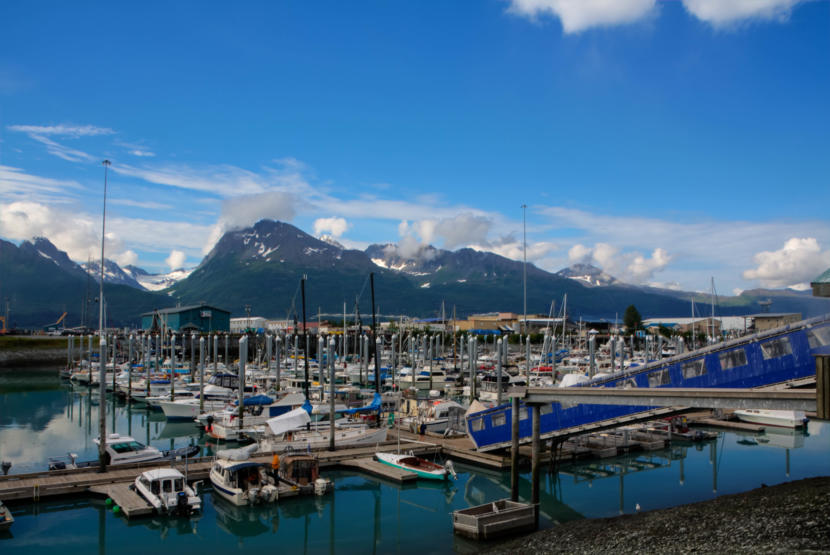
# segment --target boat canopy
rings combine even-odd
[[[286,432],[298,429],[303,427],[307,424],[311,422],[310,414],[305,408],[301,407],[267,420],[268,425],[273,434],[280,435]]]
[[[366,412],[372,412],[377,411],[380,409],[382,401],[381,395],[375,392],[371,403],[366,406],[348,409],[340,412],[347,414],[352,414]]]
[[[227,449],[218,451],[215,455],[219,458],[234,461],[245,461],[249,459],[251,453],[256,450],[257,446],[255,443],[251,445],[235,449]]]
[[[257,467],[261,467],[262,463],[255,462],[251,461],[241,462],[237,464],[226,467],[226,470],[230,472],[235,472],[242,469],[246,468]]]
[[[273,399],[266,395],[254,395],[256,396],[246,397],[243,401],[243,406],[248,406],[269,405],[273,403]],[[238,401],[236,401],[236,405],[238,406]]]

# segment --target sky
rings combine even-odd
[[[830,266],[830,2],[819,0],[485,0],[474,2],[310,1],[288,2],[145,2],[141,3],[9,2],[0,3],[0,237],[16,242],[43,235],[80,263],[99,256],[105,168],[107,158],[106,257],[155,272],[197,265],[224,232],[268,218],[289,222],[316,236],[328,235],[351,249],[392,242],[402,255],[417,256],[425,243],[452,250],[468,246],[522,260],[525,235],[527,260],[551,272],[578,262],[592,263],[626,282],[707,291],[712,277],[721,295],[758,287],[802,287]]]

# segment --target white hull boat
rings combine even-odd
[[[762,409],[747,409],[745,410],[735,410],[734,415],[742,421],[757,424],[780,427],[791,428],[798,428],[804,426],[808,419],[803,411],[770,410]]]
[[[134,490],[151,504],[156,511],[161,514],[172,514],[187,516],[194,512],[201,511],[201,500],[193,489],[187,483],[183,474],[177,470],[170,468],[163,468],[145,471],[137,477],[134,483]]]

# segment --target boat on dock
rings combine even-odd
[[[163,514],[173,514],[181,516],[188,516],[193,512],[201,512],[201,500],[194,489],[188,485],[185,477],[180,471],[170,468],[161,468],[146,471],[140,474],[134,482],[134,489],[138,493],[152,505],[156,512]]]
[[[0,501],[0,532],[9,530],[14,522],[14,518],[11,513],[9,509]]]
[[[394,453],[376,452],[375,459],[381,463],[390,466],[414,473],[421,478],[436,480],[447,480],[451,474],[454,479],[456,475],[450,460],[446,465],[441,465],[425,459],[409,454],[398,454]]]
[[[143,444],[131,437],[113,433],[106,438],[105,450],[108,465],[120,465],[187,458],[194,456],[199,453],[199,447],[195,445],[177,449],[162,451],[152,446]],[[56,458],[49,458],[48,470],[61,470],[94,467],[100,465],[98,460],[91,461],[77,462],[77,455],[69,452],[68,459]],[[100,445],[100,438],[95,438],[94,442]]]
[[[219,496],[236,505],[250,505],[275,502],[279,496],[279,490],[273,477],[269,475],[268,468],[264,463],[257,462],[250,460],[250,454],[257,447],[254,445],[243,448],[219,451],[210,471],[209,477],[215,491]]]
[[[808,419],[803,411],[756,409],[745,409],[743,410],[735,410],[733,414],[741,421],[768,426],[773,426],[787,428],[798,428],[802,427],[807,423]]]

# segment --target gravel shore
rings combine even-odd
[[[766,487],[739,494],[725,495],[709,501],[631,515],[600,519],[589,519],[571,522],[498,545],[488,553],[506,554],[527,553],[560,553],[579,554],[612,553],[616,554],[635,553],[830,553],[830,477],[819,477]]]

